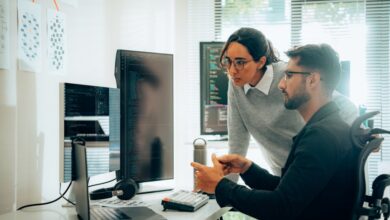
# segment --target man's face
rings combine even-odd
[[[307,77],[311,77],[311,73],[306,71],[303,67],[296,65],[300,58],[291,58],[289,61],[286,69],[284,78],[281,79],[278,86],[284,95],[285,100],[284,104],[287,109],[297,109],[301,107],[311,99],[311,97],[307,90],[306,85]]]

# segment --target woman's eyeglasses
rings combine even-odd
[[[233,64],[235,68],[238,71],[242,71],[240,70],[244,69],[246,63],[247,63],[253,60],[238,59],[234,59],[233,62],[230,58],[226,57],[224,58],[223,58],[220,64],[221,64],[221,66],[227,70],[229,70],[232,64]]]

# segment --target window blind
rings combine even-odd
[[[351,77],[350,81],[351,85],[350,88],[351,98],[355,103],[360,104],[366,100],[365,88],[360,85],[365,85],[365,62],[361,62],[364,60],[366,36],[365,27],[365,17],[364,2],[359,0],[339,1],[302,1],[292,0],[292,9],[291,46],[294,46],[311,43],[326,43],[331,45],[339,54],[341,60],[350,62],[350,67]]]
[[[185,140],[192,140],[200,134],[200,59],[200,55],[199,53],[201,41],[211,41],[215,40],[215,33],[217,32],[215,29],[215,18],[214,1],[204,0],[188,0],[188,25],[187,34],[188,44],[187,46],[188,50],[187,55],[188,57],[186,73],[186,80],[180,83],[186,84],[184,85],[185,91],[180,91],[184,97],[182,105],[186,106],[186,112],[180,113],[185,115],[189,120],[185,120],[185,130],[183,130]]]
[[[369,110],[380,110],[381,114],[375,118],[374,125],[376,127],[381,127],[386,129],[390,129],[390,100],[389,96],[390,72],[389,64],[390,58],[389,54],[390,36],[390,1],[366,0],[365,3],[366,14],[365,15],[367,31],[366,54],[365,58],[366,64],[366,72],[368,92],[367,106]],[[382,145],[382,150],[368,158],[368,169],[370,182],[382,171],[378,169],[382,163],[390,162],[390,137],[387,135]]]

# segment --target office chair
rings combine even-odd
[[[388,219],[390,212],[390,205],[389,198],[383,198],[385,188],[390,185],[390,175],[386,174],[379,175],[372,183],[372,195],[367,195],[366,190],[366,181],[364,169],[366,161],[370,153],[379,149],[384,138],[377,135],[382,134],[390,134],[390,132],[383,129],[375,128],[372,125],[367,128],[361,127],[361,124],[368,119],[378,114],[379,110],[374,112],[370,112],[360,116],[354,121],[351,127],[350,136],[354,146],[357,150],[359,154],[357,161],[356,180],[357,182],[355,198],[356,197],[353,207],[352,220],[357,220],[364,216],[368,217],[368,220],[380,219],[383,214],[384,219]]]

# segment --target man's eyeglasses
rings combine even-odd
[[[232,64],[233,64],[235,68],[238,71],[242,71],[240,70],[244,69],[245,64],[253,60],[238,59],[234,59],[233,62],[230,58],[226,57],[221,60],[221,66],[227,70],[229,70]]]
[[[290,71],[285,71],[284,74],[285,74],[284,76],[284,80],[286,81],[291,78],[294,74],[309,75],[312,73],[310,72],[306,72]]]

